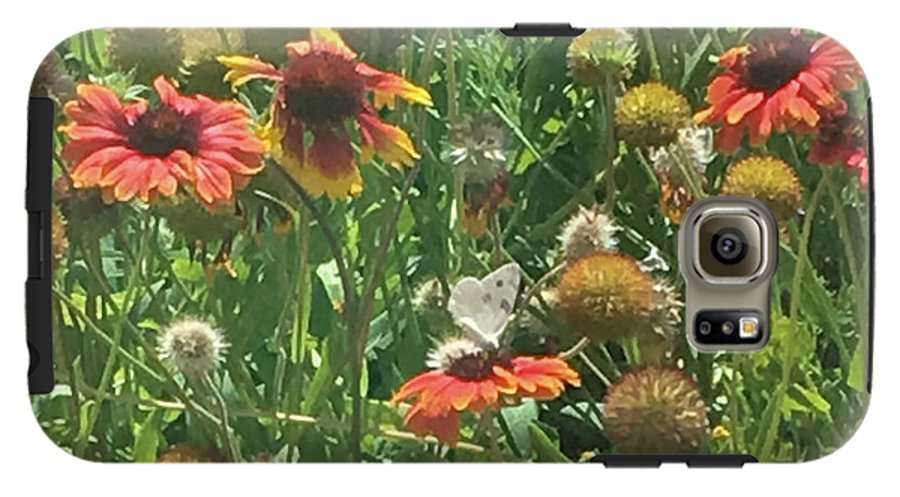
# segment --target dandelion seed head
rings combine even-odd
[[[203,320],[195,318],[186,318],[170,324],[163,329],[159,341],[159,353],[162,358],[171,362],[179,371],[188,376],[201,376],[215,369],[222,360],[224,353],[228,346],[220,330]]]
[[[602,213],[599,207],[586,208],[582,206],[577,213],[570,218],[564,225],[560,237],[563,253],[566,261],[570,263],[598,250],[611,251],[615,250],[617,242],[614,237],[619,229],[606,214]]]

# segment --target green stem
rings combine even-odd
[[[800,305],[802,297],[802,277],[809,262],[809,256],[808,252],[813,222],[817,212],[820,198],[826,187],[826,181],[820,181],[809,202],[808,212],[803,224],[803,230],[799,243],[797,260],[792,281],[789,314],[790,321],[788,335],[784,341],[781,360],[782,369],[781,380],[777,386],[771,402],[764,413],[762,428],[757,439],[757,453],[761,461],[769,461],[781,422],[781,413],[794,363],[794,345],[795,341],[792,337],[797,336],[797,332]]]
[[[611,217],[614,214],[616,190],[615,171],[615,159],[617,155],[617,141],[615,135],[615,83],[611,76],[607,76],[603,88],[604,101],[605,105],[604,112],[606,119],[605,129],[606,139],[606,144],[605,148],[606,156],[606,199],[604,204],[604,208]]]
[[[291,359],[293,363],[303,363],[305,356],[305,345],[308,336],[311,299],[311,276],[309,260],[309,243],[311,228],[311,221],[308,209],[300,207],[299,212],[299,218],[298,235],[300,246],[298,281],[299,288],[298,292],[297,319],[297,324],[294,328],[291,343]]]
[[[212,395],[219,410],[219,416],[220,420],[219,427],[221,432],[222,442],[228,450],[231,462],[241,462],[241,454],[232,430],[229,425],[229,413],[224,398],[219,390],[210,377],[208,373],[204,373],[200,379],[203,384]]]
[[[650,71],[650,78],[657,81],[661,80],[661,72],[660,65],[657,53],[650,29],[644,28],[640,30],[644,38],[651,64]]]
[[[597,367],[584,351],[582,351],[577,353],[577,357],[582,361],[583,361],[588,368],[608,389],[612,384],[611,380]]]
[[[139,252],[132,270],[130,274],[124,295],[121,313],[117,313],[117,319],[110,346],[101,376],[97,390],[104,392],[109,388],[116,368],[119,350],[124,328],[123,322],[133,303],[134,295],[137,291],[137,283],[140,279],[139,275],[146,255],[148,244],[148,237],[155,229],[144,229],[140,244]],[[83,455],[100,413],[103,401],[102,397],[96,397],[96,407],[90,411],[86,424],[83,425],[74,449],[79,454]],[[91,270],[99,284],[103,281],[102,268],[89,264]]]
[[[700,186],[700,181],[698,177],[698,172],[692,163],[695,160],[688,156],[681,144],[676,141],[672,151],[672,155],[679,170],[686,180],[695,200],[699,200],[705,198],[706,194]]]
[[[853,240],[848,221],[842,203],[835,185],[834,184],[832,170],[829,166],[822,166],[822,171],[823,177],[822,181],[826,183],[832,203],[842,240],[846,259],[850,270],[851,280],[857,292],[860,291],[859,285],[860,281],[860,267],[857,260],[856,253],[853,248]]]
[[[728,386],[730,393],[729,397],[730,419],[733,447],[734,453],[743,453],[745,445],[744,436],[744,427],[740,420],[740,394],[738,386],[743,384],[742,368],[744,356],[743,354],[733,354],[733,377]]]

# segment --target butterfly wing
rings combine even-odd
[[[468,277],[461,280],[454,286],[448,304],[448,308],[456,323],[464,329],[469,337],[481,343],[496,344],[506,325],[513,310],[521,279],[521,270],[517,264],[512,263],[504,266],[491,273],[480,281],[474,278]]]

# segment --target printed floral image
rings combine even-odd
[[[51,255],[55,391],[32,397],[36,419],[53,442],[80,459],[125,462],[584,462],[599,454],[739,454],[765,461],[804,461],[823,457],[843,445],[860,425],[868,404],[867,376],[871,175],[866,79],[852,55],[832,37],[801,29],[590,29],[575,37],[512,38],[492,29],[118,29],[83,31],[57,46],[40,64],[30,92],[56,104]],[[771,295],[771,340],[762,350],[741,354],[697,352],[686,338],[685,293],[677,256],[679,225],[692,204],[715,194],[761,199],[778,221],[780,246]]]

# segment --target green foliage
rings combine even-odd
[[[617,140],[608,120],[616,105],[601,90],[575,85],[566,66],[567,38],[510,39],[490,30],[415,30],[393,48],[388,37],[375,37],[377,46],[354,47],[369,63],[427,87],[435,103],[429,108],[405,104],[379,111],[383,121],[407,130],[421,156],[412,168],[398,170],[378,159],[360,168],[365,188],[358,198],[304,200],[274,160],[236,196],[240,212],[233,234],[201,243],[175,230],[155,210],[137,201],[115,207],[116,215],[68,220],[69,248],[55,275],[53,311],[57,389],[32,401],[41,426],[56,443],[82,458],[103,461],[153,461],[175,444],[189,444],[232,459],[286,461],[576,461],[591,453],[617,450],[603,427],[603,401],[610,384],[629,368],[641,365],[638,341],[590,345],[568,361],[581,374],[582,384],[547,402],[530,399],[461,416],[461,442],[454,448],[414,434],[404,424],[405,407],[389,403],[403,383],[426,370],[427,353],[456,330],[421,294],[429,283],[445,292],[464,275],[480,276],[511,259],[522,265],[526,290],[559,263],[559,226],[582,207],[601,204],[619,226],[617,250],[638,260],[652,255],[660,260],[654,276],[675,284],[673,299],[680,299],[676,249],[678,227],[660,209],[661,184],[648,150],[634,149]],[[786,160],[799,175],[810,232],[799,217],[782,227],[778,272],[772,288],[772,338],[766,349],[750,354],[699,354],[679,335],[669,360],[694,377],[709,409],[710,426],[724,428],[701,448],[713,453],[748,453],[767,460],[797,461],[818,458],[841,446],[858,426],[867,408],[868,201],[851,174],[808,163],[811,137],[774,134],[765,150]],[[613,93],[656,78],[682,93],[695,111],[702,109],[717,57],[752,34],[736,30],[659,30],[636,31],[639,55],[634,75]],[[503,129],[508,202],[491,213],[492,228],[481,237],[463,227],[464,178],[451,164],[450,129],[465,116],[486,116]],[[204,378],[187,377],[160,358],[157,342],[169,323],[183,316],[202,317],[223,331],[228,347],[221,365]],[[146,83],[110,64],[107,33],[97,30],[78,34],[57,48],[66,71],[79,83],[93,81],[112,88],[122,99],[156,98]],[[553,355],[575,344],[545,295],[519,305],[510,354]],[[269,117],[273,84],[255,80],[233,94],[261,127]],[[718,155],[703,172],[708,194],[716,194],[732,158]],[[809,207],[814,190],[827,182],[817,206]],[[808,254],[800,254],[804,235],[809,240]],[[58,161],[55,177],[71,165]],[[863,88],[847,98],[859,101]],[[752,153],[743,146],[736,158]]]

